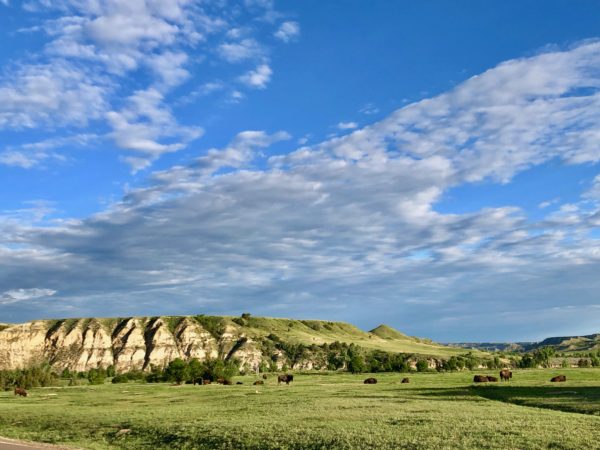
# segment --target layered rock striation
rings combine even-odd
[[[57,370],[67,369],[78,371],[85,371],[100,367],[114,366],[117,371],[148,370],[152,367],[163,367],[176,358],[188,359],[195,358],[201,360],[220,357],[225,359],[236,358],[247,370],[256,370],[261,363],[262,353],[254,341],[233,325],[224,326],[222,332],[213,334],[192,317],[171,317],[133,318],[119,319],[71,319],[56,321],[37,321],[8,326],[0,331],[0,370],[18,369],[48,361]]]

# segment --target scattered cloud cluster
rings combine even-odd
[[[464,337],[504,339],[508,323],[516,338],[538,337],[563,330],[576,319],[580,330],[597,326],[600,243],[592,234],[600,222],[600,203],[598,181],[574,203],[556,205],[541,220],[531,221],[523,210],[509,204],[460,214],[439,212],[437,206],[451,188],[479,183],[509,183],[516,174],[553,160],[568,164],[596,163],[600,158],[597,136],[600,128],[600,42],[592,41],[564,50],[505,62],[443,94],[401,108],[379,122],[310,147],[302,147],[289,154],[272,156],[262,150],[290,136],[284,132],[244,131],[223,149],[211,149],[189,166],[177,166],[153,174],[147,186],[129,191],[122,200],[102,213],[84,219],[33,226],[9,220],[0,223],[0,291],[11,292],[43,285],[58,293],[55,313],[68,306],[71,314],[100,314],[94,299],[102,299],[102,312],[108,307],[116,314],[208,311],[339,318],[369,325],[386,311],[386,319],[409,331],[428,329],[435,338],[461,331]],[[144,90],[138,102],[153,101],[149,120],[168,127],[171,119]],[[131,116],[123,119],[127,125],[137,120],[136,100],[131,102]],[[530,316],[543,320],[531,336]],[[27,314],[27,302],[19,302],[20,314]],[[142,136],[136,145],[146,145]]]
[[[169,106],[178,89],[186,84],[200,85],[198,94],[218,84],[221,90],[229,90],[228,96],[239,101],[244,96],[240,88],[264,89],[270,81],[273,73],[268,56],[268,46],[255,36],[259,33],[251,23],[258,18],[284,35],[278,38],[287,42],[300,31],[297,23],[281,21],[271,2],[243,2],[235,6],[224,2],[211,5],[189,0],[141,1],[93,1],[64,0],[58,1],[34,0],[23,5],[24,11],[39,20],[37,25],[21,31],[41,35],[45,43],[40,53],[13,62],[0,76],[0,128],[25,132],[30,129],[45,130],[50,137],[64,137],[73,133],[90,133],[108,127],[109,131],[103,136],[125,152],[125,160],[136,170],[147,167],[162,154],[180,150],[203,134],[201,123],[180,123],[182,119]],[[241,75],[225,81],[201,80],[202,66],[207,60],[239,66]],[[0,164],[29,168],[49,159],[43,154],[25,155],[13,149],[0,155]],[[19,7],[5,2],[10,9]],[[189,97],[193,102],[199,95]]]

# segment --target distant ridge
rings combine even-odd
[[[544,347],[553,347],[560,352],[580,352],[600,350],[600,334],[592,334],[590,335],[550,337],[538,342],[517,342],[491,343],[485,342],[477,343],[473,342],[451,343],[446,343],[445,345],[462,348],[471,348],[483,351],[504,351],[525,352],[530,351]]]

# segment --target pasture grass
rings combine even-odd
[[[516,370],[510,383],[472,385],[473,373],[492,374],[491,371],[449,373],[428,373],[410,374],[410,384],[399,383],[406,374],[375,374],[379,384],[363,385],[362,380],[370,375],[322,373],[296,374],[293,384],[278,386],[274,375],[262,386],[253,386],[254,376],[238,377],[244,384],[231,386],[212,385],[204,386],[131,383],[33,389],[27,398],[14,397],[10,392],[0,393],[0,436],[39,441],[92,449],[120,448],[245,449],[361,449],[368,448],[441,449],[445,448],[500,449],[567,449],[600,448],[600,371],[596,369]],[[550,383],[548,379],[559,373],[567,374],[567,383]]]

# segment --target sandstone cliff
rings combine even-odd
[[[228,326],[218,339],[202,327],[200,323],[189,317],[175,318],[176,324],[171,328],[172,323],[161,317],[149,318],[101,319],[73,319],[58,321],[36,321],[9,326],[0,331],[0,369],[13,369],[26,367],[46,360],[58,370],[66,368],[78,371],[86,371],[93,368],[114,366],[118,372],[148,369],[152,366],[163,367],[176,358],[190,359],[195,358],[202,360],[219,357],[238,359],[248,370],[257,370],[263,356],[253,341],[233,326]]]

